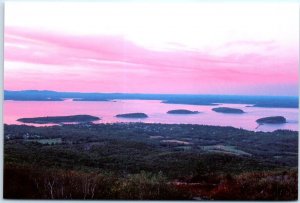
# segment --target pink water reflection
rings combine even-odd
[[[71,100],[64,101],[4,101],[4,123],[9,124],[23,124],[15,120],[20,118],[27,117],[52,116],[59,116],[81,114],[87,114],[100,117],[102,120],[95,122],[97,123],[130,122],[161,123],[201,124],[207,125],[226,126],[231,126],[250,130],[254,130],[257,126],[255,120],[262,117],[279,115],[284,116],[287,118],[288,123],[277,125],[265,125],[261,126],[256,130],[267,131],[272,131],[278,129],[285,129],[298,130],[298,109],[286,108],[269,108],[247,107],[247,104],[220,104],[220,106],[225,106],[243,109],[246,113],[237,115],[233,114],[227,114],[217,113],[211,110],[214,106],[187,105],[177,104],[165,104],[160,101],[154,100],[127,100],[103,101],[75,102]],[[135,112],[142,112],[147,114],[150,118],[142,119],[136,119],[116,118],[115,115],[125,113],[133,113]],[[200,114],[188,115],[174,115],[166,114],[167,111],[175,109],[185,109],[202,112]]]

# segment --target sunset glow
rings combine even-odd
[[[11,2],[5,4],[5,70],[4,87],[8,90],[19,90],[30,89],[64,91],[99,92],[154,93],[234,94],[269,95],[298,95],[299,34],[299,9],[297,4],[262,4],[257,3],[239,4],[180,3],[168,4],[149,4],[127,3],[122,4],[104,3],[33,3]]]

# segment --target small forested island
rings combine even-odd
[[[98,117],[93,116],[89,115],[73,115],[69,116],[57,116],[43,117],[25,118],[21,118],[17,120],[17,121],[25,123],[46,124],[51,123],[55,123],[74,122],[79,123],[86,122],[90,122],[100,120],[100,118]]]
[[[262,124],[280,124],[285,123],[287,122],[285,117],[281,116],[273,116],[271,117],[267,117],[261,118],[256,120],[257,123]]]
[[[235,108],[223,107],[216,107],[218,108],[213,108],[212,110],[219,113],[231,113],[240,114],[245,113],[243,110]]]
[[[127,118],[146,118],[149,116],[147,114],[143,113],[127,113],[125,114],[120,114],[116,115],[116,117]]]
[[[171,110],[166,113],[171,114],[196,114],[201,113],[197,111],[193,111],[182,109],[178,109],[176,110]]]

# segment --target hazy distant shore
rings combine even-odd
[[[249,106],[259,107],[276,108],[298,108],[298,96],[261,96],[239,95],[207,95],[185,94],[144,94],[122,93],[92,93],[70,92],[42,91],[34,90],[12,91],[4,90],[4,100],[25,101],[63,101],[66,99],[74,99],[74,101],[106,101],[118,99],[124,99],[131,100],[129,99],[150,100],[160,100],[164,103],[175,104],[204,105],[210,105],[215,106],[219,103],[244,104],[249,104]]]

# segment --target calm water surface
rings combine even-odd
[[[180,124],[198,124],[222,126],[231,126],[248,130],[263,131],[273,131],[279,129],[283,129],[298,130],[298,109],[294,108],[275,108],[245,107],[250,104],[220,104],[219,106],[238,108],[244,110],[246,114],[229,114],[217,113],[211,110],[217,106],[170,104],[161,103],[161,101],[155,100],[125,100],[103,101],[73,101],[71,99],[63,101],[4,101],[4,123],[9,124],[23,124],[15,120],[26,117],[57,116],[84,114],[101,117],[101,120],[94,123],[134,122],[157,123]],[[288,123],[284,124],[270,124],[257,127],[256,119],[268,116],[282,116],[286,117]],[[142,119],[116,118],[115,115],[125,113],[133,113],[136,112],[142,112],[147,114],[149,118]],[[176,109],[184,109],[196,111],[200,111],[202,113],[190,115],[180,115],[168,114],[165,112]]]

